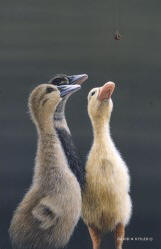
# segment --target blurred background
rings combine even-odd
[[[83,85],[82,90],[72,96],[67,105],[66,114],[69,126],[83,162],[84,162],[92,142],[92,131],[86,109],[88,91],[95,86],[100,86],[107,81],[112,80],[117,84],[113,97],[114,107],[111,123],[111,130],[114,141],[128,164],[132,179],[131,194],[133,202],[133,214],[130,224],[126,230],[126,237],[135,239],[124,242],[124,248],[137,249],[135,248],[157,249],[161,248],[161,218],[160,214],[161,206],[161,185],[160,181],[161,173],[161,57],[161,1],[139,0],[131,1],[125,0],[120,2],[120,31],[123,35],[123,39],[119,41],[114,40],[112,32],[115,32],[118,6],[116,1],[109,0],[95,1],[89,0],[83,1],[73,0],[47,1],[37,0],[33,1],[29,0],[1,1],[0,18],[0,249],[11,249],[8,233],[8,229],[13,212],[31,183],[37,140],[35,128],[29,117],[27,105],[28,96],[33,87],[48,80],[56,73],[76,74],[85,73],[89,74],[89,80]],[[81,220],[67,248],[72,249],[87,249],[92,248],[87,229]],[[109,234],[103,239],[102,248],[114,248],[113,235]],[[145,237],[148,241],[142,241]]]

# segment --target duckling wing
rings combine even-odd
[[[54,199],[49,196],[46,197],[42,199],[41,200],[32,211],[32,214],[36,220],[40,223],[40,228],[41,228],[45,230],[49,228],[55,224],[59,216],[59,212],[60,212],[58,208],[55,204],[55,203]]]

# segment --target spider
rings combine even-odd
[[[117,40],[121,40],[122,36],[117,29],[114,34],[114,39]]]

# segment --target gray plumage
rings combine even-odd
[[[13,248],[18,249],[55,249],[64,247],[68,242],[79,219],[81,211],[81,193],[79,184],[70,169],[65,155],[53,124],[53,116],[57,106],[61,100],[60,93],[55,85],[43,84],[35,88],[31,94],[29,100],[29,107],[32,118],[36,126],[38,133],[38,144],[33,181],[29,190],[16,210],[13,217],[9,231],[12,242]]]

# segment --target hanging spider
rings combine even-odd
[[[118,30],[116,30],[114,34],[114,39],[117,40],[121,40],[122,38],[122,36]]]

